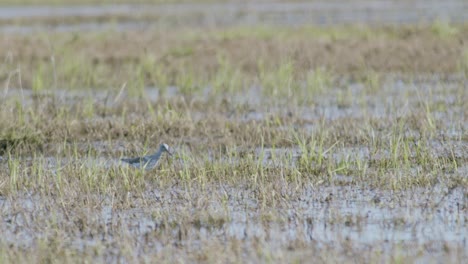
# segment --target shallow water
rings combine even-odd
[[[17,246],[33,246],[35,240],[47,235],[50,230],[38,228],[38,224],[48,220],[51,214],[58,227],[63,228],[71,221],[84,221],[89,225],[98,225],[106,231],[97,236],[89,237],[86,233],[76,232],[70,234],[75,247],[83,249],[88,245],[97,244],[104,238],[111,242],[121,232],[127,233],[143,243],[149,233],[165,232],[168,223],[172,228],[171,243],[182,243],[190,247],[202,242],[206,239],[218,239],[225,242],[235,238],[249,244],[256,240],[262,241],[274,249],[299,241],[307,244],[340,246],[339,241],[350,241],[353,248],[382,247],[384,252],[387,245],[398,243],[421,245],[427,243],[449,244],[467,249],[466,241],[468,232],[466,225],[466,200],[464,191],[458,188],[450,192],[442,188],[436,188],[432,190],[417,189],[399,192],[377,191],[365,188],[334,186],[304,189],[301,195],[275,207],[262,208],[262,204],[254,197],[252,192],[244,189],[228,189],[232,195],[224,206],[218,199],[210,199],[209,207],[199,208],[184,198],[188,194],[195,199],[206,192],[195,187],[191,191],[179,186],[169,190],[152,190],[146,194],[148,206],[140,208],[122,210],[112,206],[110,197],[102,197],[102,206],[98,208],[77,208],[66,215],[50,201],[34,196],[12,200],[0,198],[1,218],[0,230],[3,235],[3,242]],[[165,246],[163,242],[151,240],[150,248],[161,251]],[[180,212],[186,212],[193,215],[188,222],[181,222]],[[210,186],[211,195],[221,195],[226,189],[211,189],[216,187]],[[178,234],[183,229],[187,237],[179,241]],[[218,220],[209,220],[204,213]],[[50,208],[48,212],[44,211],[45,206]],[[436,206],[430,201],[437,201]]]
[[[238,242],[248,249],[260,243],[260,250],[285,253],[289,250],[335,248],[345,251],[348,247],[361,254],[373,250],[384,256],[416,255],[417,260],[448,261],[434,256],[466,256],[468,195],[464,183],[468,174],[468,152],[466,110],[462,96],[467,83],[463,75],[444,80],[434,77],[408,82],[396,79],[384,80],[379,89],[367,90],[363,84],[352,83],[339,87],[332,87],[313,98],[309,104],[290,104],[263,95],[259,86],[229,102],[229,96],[210,94],[209,88],[188,97],[175,87],[168,88],[164,99],[157,88],[148,87],[140,97],[131,97],[124,91],[99,92],[58,90],[46,93],[10,88],[1,95],[3,106],[15,110],[19,105],[30,111],[55,103],[57,108],[81,109],[86,102],[111,109],[105,114],[77,115],[84,126],[97,124],[98,129],[111,120],[139,115],[138,122],[145,122],[148,114],[137,107],[167,100],[175,106],[179,103],[185,106],[176,109],[194,126],[205,120],[222,120],[220,128],[246,123],[256,127],[268,125],[271,131],[278,130],[288,137],[280,146],[257,144],[229,145],[230,141],[221,146],[212,143],[209,132],[188,134],[185,138],[174,138],[175,156],[161,159],[163,169],[171,172],[170,180],[155,171],[145,174],[131,171],[106,174],[104,170],[119,167],[118,158],[144,154],[159,143],[156,135],[143,135],[155,142],[141,142],[123,135],[104,137],[87,132],[70,141],[51,140],[41,148],[43,157],[20,156],[14,158],[22,174],[14,180],[6,157],[0,158],[1,187],[10,184],[12,193],[0,194],[0,224],[1,242],[13,248],[34,249],[39,244],[56,240],[81,252],[92,252],[97,248],[117,257],[122,243],[129,243],[138,253],[161,252],[172,246],[192,253],[204,248],[209,241],[222,245]],[[423,170],[418,163],[411,160],[405,168],[384,168],[369,166],[365,172],[356,176],[351,167],[346,173],[339,170],[320,174],[302,175],[298,181],[283,178],[282,170],[299,170],[301,158],[313,160],[305,166],[312,166],[317,155],[333,164],[346,163],[354,167],[360,159],[362,163],[391,159],[393,154],[390,143],[401,139],[408,140],[408,158],[415,157],[417,145],[435,162],[450,163]],[[258,170],[231,181],[225,178],[211,179],[183,178],[178,172],[192,169],[211,170],[210,163],[245,173],[237,165],[248,160],[250,166],[263,168],[267,178],[260,182],[243,180],[258,177]],[[46,177],[53,194],[40,190],[31,191],[26,184],[16,191],[14,184],[26,178],[34,185],[35,177]],[[55,181],[60,175],[54,172],[64,167],[70,173],[62,183],[62,188],[69,188],[65,194],[55,190]],[[363,141],[341,138],[341,129],[351,129],[364,134]],[[112,189],[113,184],[130,180],[142,180],[137,189]],[[421,188],[419,182],[401,186],[398,178],[427,177]],[[322,150],[319,142],[321,133],[326,134],[330,126],[337,126],[328,134],[335,135]],[[413,127],[430,117],[436,125],[429,135],[421,135],[429,126]],[[295,132],[304,137],[314,136],[301,146],[293,136]],[[111,189],[93,188],[104,176]],[[112,107],[128,108],[133,110],[121,114]],[[351,100],[343,102],[337,95],[343,92]],[[384,142],[372,149],[373,137]],[[225,100],[226,106],[204,109]],[[33,168],[41,165],[44,170],[36,174]],[[398,124],[399,118],[412,124]],[[68,183],[84,184],[76,188]],[[150,122],[157,122],[157,118],[151,117]],[[425,104],[434,108],[427,111]],[[248,142],[247,138],[236,142]],[[396,186],[390,186],[395,178]]]
[[[108,22],[100,23],[88,23],[85,18],[83,22],[70,25],[60,25],[52,26],[30,25],[21,26],[9,25],[0,26],[0,31],[26,33],[45,30],[60,31],[107,30],[111,28],[115,30],[131,30],[149,28],[155,26],[173,25],[209,26],[260,25],[265,24],[294,26],[312,24],[325,25],[355,23],[382,24],[392,24],[429,22],[439,19],[455,22],[463,22],[468,20],[468,4],[462,0],[438,1],[431,1],[430,4],[422,0],[405,2],[383,1],[322,1],[300,2],[292,1],[287,3],[273,2],[213,3],[191,3],[148,5],[109,5],[51,6],[20,6],[0,7],[0,17],[4,19],[58,17],[78,16],[83,18],[97,16],[113,16],[134,14],[156,17],[158,22],[138,23],[133,21],[113,23]]]
[[[281,118],[293,121],[277,125],[273,124],[271,128],[289,134],[298,131],[315,134],[327,129],[322,122],[345,122],[349,120],[382,120],[382,122],[392,122],[401,117],[405,117],[423,109],[422,117],[426,116],[424,104],[439,104],[441,109],[432,111],[433,122],[438,122],[438,129],[433,140],[418,143],[420,147],[428,150],[437,157],[452,156],[466,161],[468,154],[467,142],[462,139],[466,134],[468,123],[464,122],[466,109],[459,102],[460,98],[456,98],[457,90],[462,89],[464,84],[461,76],[454,76],[448,80],[440,80],[435,77],[409,82],[404,82],[398,79],[385,80],[377,91],[367,91],[361,83],[352,83],[345,87],[351,99],[349,104],[341,105],[340,100],[336,95],[344,88],[335,87],[315,97],[310,105],[290,106],[286,103],[268,104],[269,97],[262,96],[261,89],[255,87],[243,95],[236,96],[231,104],[242,104],[244,109],[239,110],[235,108],[222,112],[206,111],[202,109],[192,110],[182,113],[194,123],[210,119],[228,120],[234,122],[248,123],[263,122]],[[144,90],[144,97],[130,97],[125,91],[57,90],[45,93],[11,88],[3,92],[1,99],[9,102],[14,101],[27,107],[39,104],[54,103],[80,106],[85,102],[92,102],[96,105],[110,108],[119,106],[122,102],[129,103],[155,103],[162,99],[159,88],[149,87]],[[98,159],[92,162],[104,164],[110,160],[122,157],[115,157],[115,153],[122,155],[139,155],[146,151],[150,151],[149,146],[131,145],[121,140],[113,140],[107,141],[95,140],[74,143],[74,147],[81,153],[95,153],[89,159]],[[371,154],[370,142],[352,143],[337,140],[336,146],[321,155],[336,162],[363,160],[370,158],[379,159],[391,158],[390,150],[383,149]],[[254,158],[260,160],[265,165],[273,166],[282,160],[283,165],[293,165],[303,154],[299,146],[273,148],[272,146],[248,148],[241,146],[234,151],[254,154]],[[204,103],[210,100],[217,102],[221,101],[216,94],[209,96],[195,94],[187,101],[183,100],[187,105],[192,101]],[[168,87],[163,98],[177,100],[186,97],[175,87]],[[362,133],[373,133],[375,138],[388,139],[391,135],[386,131],[380,131],[378,126]],[[112,121],[113,117],[94,115],[93,117],[82,121],[91,124]],[[46,144],[44,148],[46,152],[61,153],[62,145]],[[417,139],[421,137],[420,132],[412,129],[403,130],[405,137]],[[198,155],[189,149],[177,145],[173,146],[183,155]],[[210,159],[220,161],[216,150],[211,150]],[[324,150],[307,146],[307,151],[317,153]],[[414,142],[410,142],[410,155],[414,154]],[[129,149],[138,153],[128,153]],[[209,140],[203,137],[196,140]],[[205,88],[209,94],[209,88]]]
[[[300,104],[294,107],[290,107],[289,99],[275,98],[279,103],[271,104],[272,98],[260,87],[248,87],[240,94],[233,96],[229,94],[221,95],[208,86],[200,91],[186,94],[177,87],[172,86],[162,89],[155,87],[146,87],[140,96],[130,96],[126,89],[115,91],[101,91],[91,88],[80,90],[73,90],[59,89],[43,92],[35,92],[27,89],[9,88],[0,93],[0,100],[16,100],[24,106],[31,106],[35,101],[42,102],[46,101],[73,104],[89,101],[109,107],[117,105],[123,101],[128,102],[156,102],[162,99],[183,99],[185,103],[214,101],[219,103],[221,99],[237,104],[243,104],[252,110],[238,114],[235,109],[227,113],[221,113],[222,117],[235,120],[240,119],[246,122],[264,120],[272,116],[288,116],[292,115],[307,121],[308,128],[312,131],[314,127],[313,123],[323,119],[327,121],[366,118],[396,118],[400,116],[406,116],[417,107],[429,103],[437,103],[444,108],[440,111],[432,111],[435,119],[444,122],[449,131],[440,131],[454,137],[459,137],[464,129],[468,129],[467,123],[462,123],[462,127],[453,126],[461,119],[467,119],[464,115],[465,108],[459,104],[455,106],[455,102],[459,102],[464,98],[459,98],[455,91],[468,86],[463,75],[453,75],[450,80],[442,80],[435,76],[425,76],[424,79],[410,82],[405,82],[397,77],[391,77],[383,81],[377,91],[367,91],[363,83],[350,83],[343,87],[331,87],[321,94],[317,94],[310,99],[310,103]],[[207,118],[207,113],[200,111],[193,111],[189,113],[193,121],[199,121]],[[460,95],[466,97],[468,93]]]

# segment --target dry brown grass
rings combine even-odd
[[[319,67],[335,74],[363,76],[370,70],[379,73],[394,73],[406,75],[426,73],[448,74],[463,70],[466,63],[466,44],[468,40],[468,28],[464,26],[459,27],[456,35],[444,37],[435,34],[430,27],[419,27],[410,26],[401,28],[377,28],[342,27],[337,29],[328,29],[307,28],[292,30],[271,28],[252,30],[244,29],[189,31],[182,30],[172,33],[163,30],[159,31],[115,33],[45,34],[31,36],[5,35],[0,39],[0,49],[4,51],[2,61],[4,61],[1,79],[5,80],[10,72],[21,66],[23,87],[31,88],[34,76],[39,71],[46,75],[52,75],[51,57],[55,60],[55,68],[58,78],[58,85],[72,85],[78,87],[119,87],[124,83],[134,80],[138,75],[146,86],[158,85],[162,78],[168,84],[177,84],[178,80],[191,76],[193,83],[206,83],[218,76],[222,66],[226,65],[239,71],[240,78],[245,82],[252,82],[260,76],[262,69],[272,71],[286,63],[291,63],[294,68],[294,75],[300,78]]]

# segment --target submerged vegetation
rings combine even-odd
[[[468,26],[437,22],[431,25],[379,27],[355,26],[282,28],[262,26],[200,29],[179,28],[170,32],[158,29],[120,32],[3,34],[0,38],[2,89],[0,93],[0,229],[0,258],[6,262],[151,262],[155,259],[168,262],[303,262],[312,258],[318,262],[460,262],[467,257],[466,248],[468,192],[468,122],[467,61]],[[119,166],[118,158],[153,152],[164,141],[175,150],[174,156],[161,159],[159,168],[148,172]]]

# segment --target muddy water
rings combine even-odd
[[[437,156],[450,155],[464,159],[468,157],[467,143],[462,140],[468,128],[468,122],[461,122],[466,119],[466,107],[460,103],[459,92],[465,86],[463,76],[454,76],[450,80],[428,79],[410,82],[394,79],[384,80],[377,91],[367,91],[364,85],[359,83],[351,83],[344,88],[336,87],[314,97],[309,105],[290,106],[287,102],[271,104],[269,96],[262,96],[261,88],[254,87],[242,95],[235,95],[230,104],[240,104],[247,106],[246,110],[232,110],[220,112],[197,110],[184,111],[183,115],[189,115],[191,122],[195,123],[208,119],[221,119],[236,122],[260,122],[276,118],[292,119],[296,121],[271,128],[290,133],[297,130],[307,133],[316,134],[324,129],[320,122],[339,122],[349,120],[381,119],[391,122],[401,117],[405,117],[422,109],[424,113],[420,116],[425,116],[425,103],[440,105],[440,110],[431,110],[432,117],[439,127],[437,134],[442,137],[425,142],[422,146],[433,151]],[[126,102],[141,102],[141,97],[129,97],[125,91],[101,91],[57,90],[46,92],[37,92],[12,88],[1,92],[0,101],[21,103],[25,108],[38,104],[81,105],[87,101],[99,106],[112,108]],[[80,153],[91,151],[110,159],[117,153],[121,155],[131,147],[133,151],[143,151],[143,145],[135,146],[123,141],[98,141],[93,140],[75,144]],[[288,148],[275,148],[255,146],[249,149],[242,147],[236,150],[254,154],[258,158],[266,165],[272,165],[272,157],[295,161],[303,155],[299,146]],[[358,145],[354,146],[346,146],[336,145],[330,153],[325,153],[324,158],[332,159],[337,162],[344,161],[362,160],[370,157],[369,146]],[[155,103],[162,99],[177,100],[184,97],[177,87],[168,87],[162,97],[159,88],[149,87],[144,90],[145,103]],[[207,87],[204,92],[190,96],[190,101],[203,102],[212,100],[220,102],[216,94],[205,96],[211,92]],[[390,157],[390,150],[382,150],[372,154],[374,158],[385,159]],[[111,117],[95,115],[84,122],[107,122]],[[421,138],[420,132],[407,128],[403,133],[410,138]],[[352,98],[344,105],[336,94],[345,93],[347,98]],[[375,136],[385,138],[390,136],[387,131],[374,131]],[[60,153],[61,146],[51,145],[43,148],[56,150],[52,153]],[[182,146],[174,146],[179,148],[180,153],[193,154]],[[205,140],[197,138],[188,140]]]
[[[119,234],[125,233],[136,239],[137,251],[144,250],[137,247],[149,247],[153,250],[159,251],[169,244],[178,244],[191,248],[199,248],[206,239],[215,239],[223,243],[236,239],[248,244],[259,241],[272,250],[284,248],[293,243],[305,243],[316,247],[327,246],[343,247],[343,243],[349,243],[355,250],[365,250],[371,248],[380,248],[385,256],[394,244],[421,245],[429,243],[436,243],[439,249],[443,243],[452,248],[467,250],[466,203],[464,191],[460,189],[449,191],[440,187],[431,190],[419,189],[401,192],[379,191],[363,188],[334,186],[315,188],[305,188],[299,196],[271,207],[264,207],[250,190],[227,188],[232,195],[224,205],[218,198],[222,197],[226,188],[220,189],[214,186],[202,189],[193,186],[191,190],[176,186],[169,190],[151,189],[146,195],[148,205],[137,204],[136,209],[119,209],[113,206],[109,197],[102,197],[102,205],[97,208],[75,208],[65,215],[55,201],[43,200],[33,196],[17,200],[0,199],[0,207],[2,211],[0,230],[3,236],[3,241],[12,245],[30,247],[39,239],[55,231],[37,226],[50,220],[52,215],[56,226],[60,229],[70,228],[69,223],[82,221],[91,226],[98,226],[105,231],[97,235],[90,236],[77,230],[69,234],[75,248],[84,249],[90,245],[99,245],[105,239],[108,243],[118,239]],[[209,200],[209,206],[198,209],[195,201],[204,196]],[[161,232],[168,232],[165,242],[147,237]],[[400,251],[411,254],[412,249],[408,248]],[[192,197],[193,204],[185,198]],[[185,235],[180,239],[181,230]],[[168,231],[167,226],[173,227]]]
[[[138,15],[151,16],[158,19],[158,23],[120,22],[88,23],[85,18],[82,23],[70,25],[59,25],[48,27],[37,25],[23,26],[5,25],[0,28],[2,32],[19,32],[26,33],[37,30],[79,31],[86,30],[106,30],[112,28],[116,30],[142,29],[147,27],[164,25],[223,26],[268,24],[293,26],[309,24],[327,25],[349,23],[375,23],[384,24],[429,22],[440,19],[456,22],[463,22],[468,20],[468,2],[461,0],[439,1],[428,2],[423,0],[407,1],[359,1],[322,1],[300,2],[292,1],[288,3],[280,2],[247,2],[239,3],[235,2],[222,4],[210,3],[191,3],[151,5],[122,5],[70,6],[24,6],[0,7],[0,18],[7,19],[28,18],[61,17],[124,16]]]

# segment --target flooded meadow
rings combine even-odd
[[[337,263],[463,263],[467,259],[468,161],[468,47],[468,33],[466,4],[453,0],[432,9],[417,4],[418,12],[402,3],[391,5],[339,4],[290,2],[279,3],[233,4],[194,3],[138,5],[80,6],[76,8],[49,6],[36,9],[30,6],[0,7],[0,38],[0,233],[0,259],[7,263],[121,262],[126,263]],[[152,154],[162,142],[170,145],[174,155],[164,155],[155,169],[146,171],[124,165],[120,159]],[[438,10],[437,17],[425,16],[428,10]],[[90,28],[81,28],[85,23],[94,23]]]

